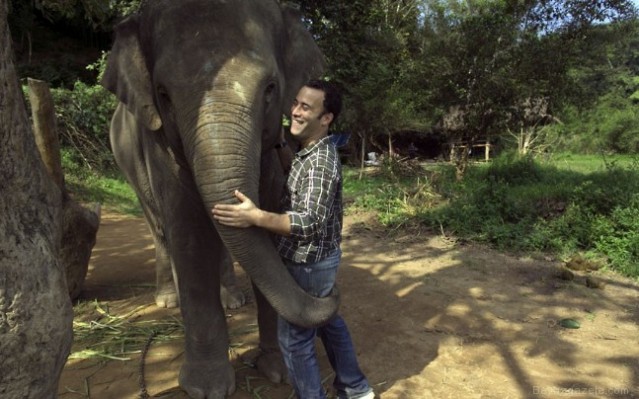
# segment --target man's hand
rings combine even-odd
[[[271,232],[284,236],[289,236],[291,233],[291,227],[289,218],[287,214],[280,214],[268,212],[260,209],[247,197],[239,191],[235,190],[234,195],[241,203],[233,205],[227,204],[219,204],[214,206],[212,213],[215,220],[224,225],[242,228],[253,226],[261,227]]]
[[[256,207],[256,206],[251,200],[238,190],[235,190],[234,195],[241,203],[233,205],[227,204],[221,204],[215,205],[212,211],[214,219],[223,224],[228,226],[244,228],[257,225],[262,210]]]

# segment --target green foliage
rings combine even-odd
[[[78,80],[74,84],[72,89],[58,88],[50,89],[54,104],[57,130],[61,146],[66,152],[66,156],[72,158],[74,162],[80,164],[89,169],[104,173],[110,173],[115,167],[109,141],[109,131],[110,121],[116,106],[117,101],[114,96],[99,85],[88,85]],[[28,90],[28,86],[22,87],[25,96],[27,108],[30,109]]]
[[[525,244],[521,239],[521,234],[526,232],[530,224],[547,215],[551,215],[555,208],[562,206],[569,194],[556,178],[544,181],[544,173],[536,163],[529,158],[514,160],[507,158],[498,160],[493,164],[485,168],[477,167],[470,169],[464,180],[456,184],[445,205],[433,210],[424,210],[423,218],[426,223],[434,227],[440,225],[457,235],[489,243],[501,249],[523,249]]]
[[[328,64],[327,76],[342,86],[346,94],[344,111],[340,125],[342,130],[358,131],[354,139],[371,136],[378,133],[390,133],[404,129],[416,129],[428,124],[422,110],[430,108],[422,105],[428,97],[425,91],[429,87],[414,79],[422,65],[415,62],[416,40],[415,33],[417,28],[419,12],[416,1],[390,2],[385,0],[338,2],[329,2],[313,0],[303,0],[298,2],[304,15],[308,16],[309,27],[327,58]],[[421,95],[415,96],[415,87],[420,87]]]
[[[436,215],[439,222],[467,237],[486,242],[499,248],[523,251],[547,251],[563,255],[581,251],[601,254],[607,257],[610,266],[623,273],[638,276],[631,273],[639,258],[631,253],[622,255],[618,248],[633,248],[639,245],[636,233],[627,227],[637,224],[632,218],[639,210],[639,169],[632,167],[620,167],[609,164],[605,171],[583,174],[559,169],[553,166],[542,166],[529,160],[503,163],[496,168],[490,167],[460,184],[463,195],[454,198],[448,206],[432,214],[426,213],[425,221]],[[470,228],[464,224],[464,219],[476,222]],[[465,210],[460,215],[458,209]]]
[[[636,101],[631,98],[638,86],[631,80],[619,79],[608,93],[600,97],[596,103],[591,107],[581,110],[575,108],[567,107],[564,113],[564,125],[553,127],[561,138],[558,144],[558,149],[581,153],[599,153],[604,152],[622,154],[634,154],[639,153],[639,114]]]
[[[556,111],[557,105],[567,100],[575,85],[570,72],[573,65],[592,66],[595,58],[598,66],[610,69],[606,51],[611,43],[623,43],[623,30],[610,28],[600,29],[597,21],[621,19],[632,14],[628,2],[602,2],[596,1],[576,2],[505,2],[501,1],[455,2],[429,1],[425,17],[428,23],[424,26],[424,35],[427,39],[424,46],[425,57],[428,63],[437,63],[440,69],[426,68],[435,72],[429,82],[435,86],[435,106],[444,107],[444,112],[451,106],[462,106],[464,110],[464,128],[450,133],[467,142],[491,134],[494,138],[504,133],[504,126],[510,126],[514,131],[540,122],[518,109],[530,98],[549,98],[552,112]]]
[[[507,152],[495,159],[485,172],[486,176],[489,180],[494,181],[498,184],[508,185],[519,185],[527,183],[535,183],[541,180],[543,171],[539,165],[532,156],[527,156],[521,157],[513,152]]]
[[[62,146],[70,150],[69,154],[89,168],[103,171],[114,168],[113,158],[111,154],[108,135],[110,119],[115,109],[116,101],[112,95],[99,85],[91,86],[76,80],[72,90],[61,88],[51,90],[56,110],[57,126]]]
[[[345,196],[353,199],[354,209],[370,209],[379,212],[381,221],[390,228],[417,221],[437,232],[443,231],[458,237],[488,244],[501,250],[551,253],[561,257],[568,257],[576,253],[583,253],[606,260],[609,267],[625,275],[639,277],[639,170],[635,160],[621,162],[590,158],[587,170],[582,163],[576,172],[570,165],[584,159],[575,156],[548,163],[541,163],[530,157],[520,158],[507,154],[488,165],[473,165],[462,181],[457,181],[450,165],[427,170],[425,175],[398,180],[383,174],[355,182],[350,174],[345,179]]]
[[[95,71],[97,76],[96,82],[101,82],[105,72],[107,64],[108,55],[109,53],[105,51],[102,51],[101,56],[93,63],[86,66],[86,70]]]
[[[439,180],[441,170],[426,171],[422,169],[418,171],[412,165],[407,167],[395,163],[394,167],[384,166],[378,170],[362,174],[357,168],[344,167],[344,196],[347,203],[347,212],[370,211],[376,212],[382,222],[387,225],[396,227],[411,222],[422,208],[431,207],[441,201],[441,197],[433,188],[433,184]],[[397,173],[400,167],[404,168],[402,172]]]
[[[136,12],[139,8],[143,0],[111,0],[110,5],[111,9],[118,15],[123,16],[127,16]]]
[[[350,205],[348,209],[355,210],[384,210],[388,205],[388,203],[398,196],[399,190],[393,190],[390,186],[386,184],[387,180],[379,174],[367,175],[361,180],[358,176],[359,171],[357,169],[344,167],[343,175],[345,183],[344,186],[344,195]],[[391,192],[389,194],[389,187]]]
[[[597,227],[597,233],[600,233],[595,237],[595,251],[608,255],[612,268],[620,271],[624,274],[631,276],[639,276],[639,198],[635,197],[632,203],[626,208],[620,207],[616,207],[608,219],[602,219]]]

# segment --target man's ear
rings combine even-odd
[[[330,112],[325,112],[320,118],[323,125],[329,126],[333,120],[334,118],[334,114]]]
[[[108,90],[115,94],[119,101],[123,103],[130,112],[135,116],[137,120],[150,130],[158,130],[163,124],[153,101],[153,94],[151,78],[146,66],[146,62],[140,45],[138,33],[138,19],[134,16],[126,19],[116,27],[116,38],[112,49],[109,55],[104,75],[101,84]]]
[[[316,78],[320,77],[324,70],[325,64],[324,58],[319,48],[303,24],[301,15],[299,11],[284,4],[282,6],[282,13],[287,35],[284,48],[285,87],[284,94],[284,102],[282,112],[290,118],[291,102],[295,97],[302,85],[312,78]]]

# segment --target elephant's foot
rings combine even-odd
[[[178,295],[174,287],[172,288],[164,288],[162,289],[158,288],[155,295],[155,301],[157,306],[161,308],[175,308],[179,306],[179,300]]]
[[[222,285],[221,288],[221,300],[223,308],[232,309],[238,309],[246,303],[246,299],[242,291],[238,287],[234,285],[226,287]]]
[[[211,362],[203,361],[198,362],[185,363],[180,370],[179,379],[179,385],[192,399],[223,399],[231,395],[235,392],[235,372],[231,365],[227,362],[223,365],[213,366]]]
[[[273,383],[288,383],[288,373],[281,353],[278,349],[277,351],[262,351],[254,361],[258,370]]]

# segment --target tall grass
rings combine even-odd
[[[462,181],[456,181],[451,168],[444,166],[432,167],[422,175],[402,180],[380,174],[373,179],[355,182],[351,174],[345,173],[346,196],[354,196],[352,206],[376,210],[381,216],[380,221],[390,228],[411,220],[438,231],[442,229],[461,238],[484,243],[501,250],[550,253],[565,259],[577,253],[604,260],[610,268],[628,276],[639,277],[639,167],[633,158],[611,159],[565,155],[542,163],[534,159],[504,155],[488,165],[474,165]]]

